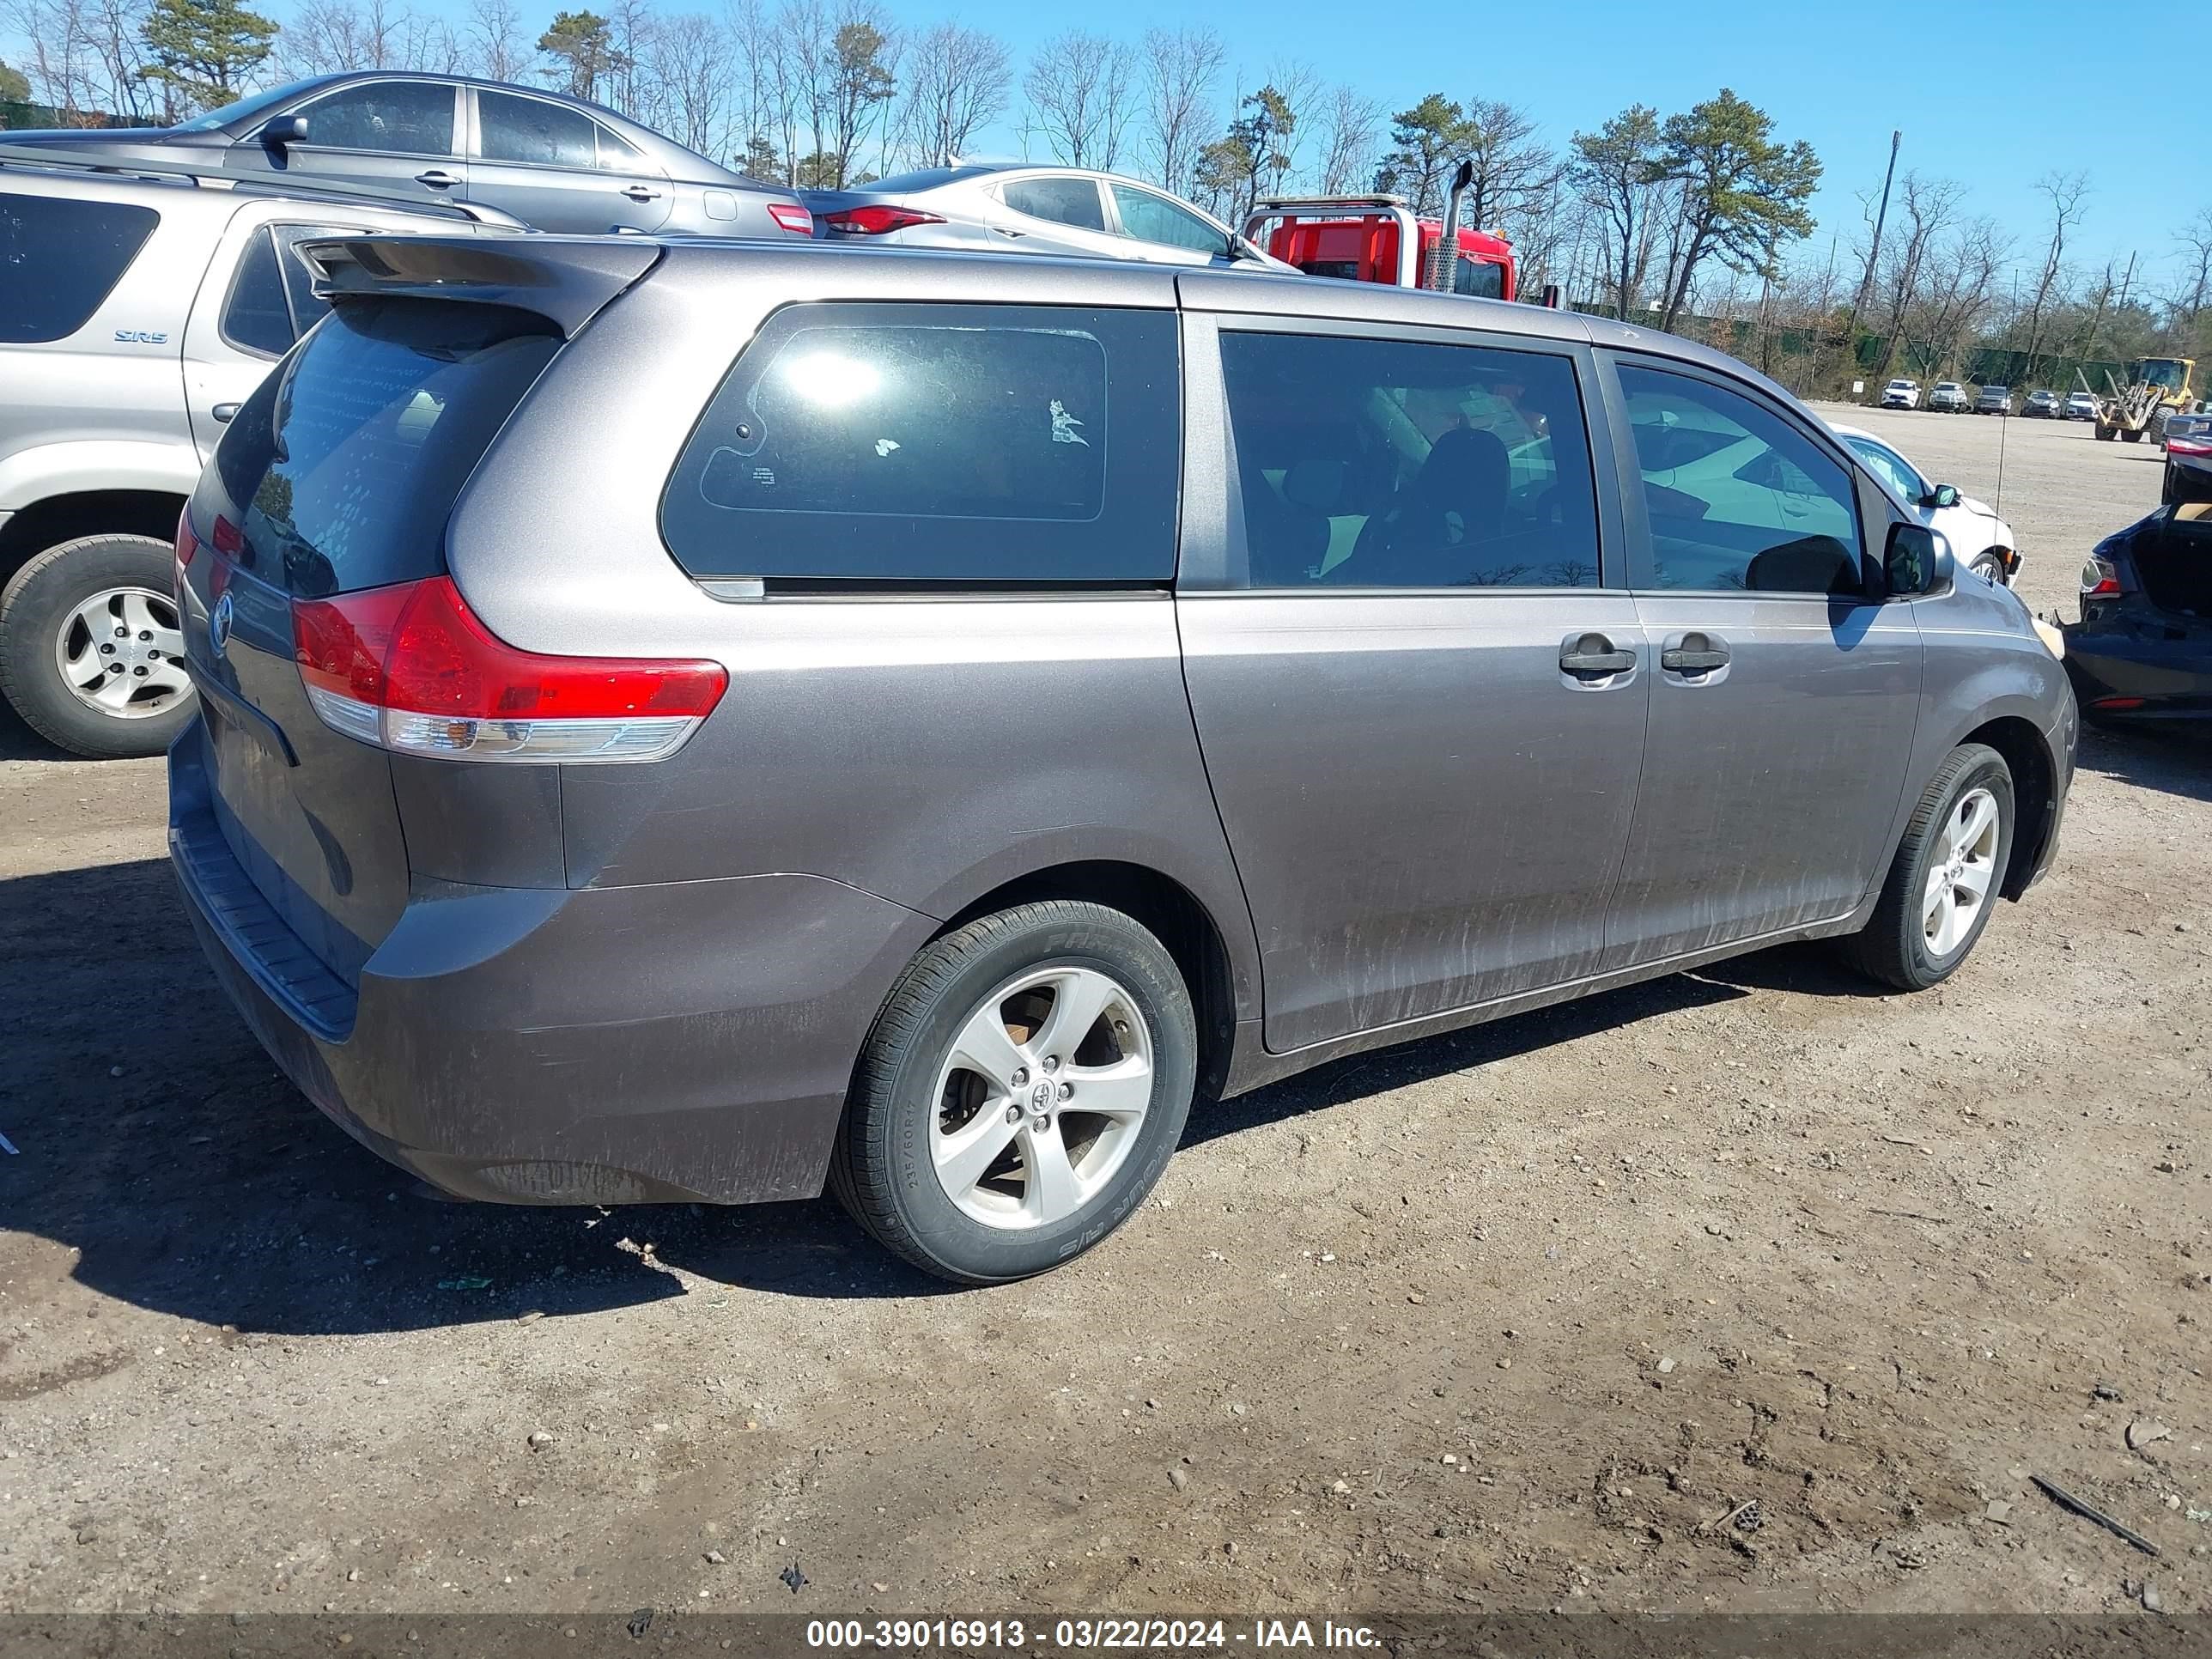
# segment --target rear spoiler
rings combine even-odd
[[[651,270],[663,255],[659,244],[640,238],[530,238],[495,243],[434,236],[374,237],[306,241],[299,248],[314,276],[315,294],[335,302],[351,297],[412,296],[509,306],[544,316],[571,339],[598,312]]]

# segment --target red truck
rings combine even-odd
[[[1516,259],[1510,241],[1494,233],[1456,227],[1450,213],[1445,222],[1420,219],[1401,198],[1389,194],[1263,198],[1245,222],[1243,234],[1273,256],[1313,275],[1448,291],[1471,296],[1513,301],[1517,292]],[[1457,257],[1448,271],[1443,268],[1448,224],[1455,234]]]

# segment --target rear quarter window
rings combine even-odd
[[[41,343],[65,338],[83,326],[104,302],[159,223],[155,210],[140,205],[0,192],[0,343]]]
[[[227,429],[194,504],[194,519],[205,532],[219,514],[243,528],[240,562],[297,596],[316,597],[428,577],[444,570],[444,528],[462,488],[494,437],[562,343],[550,323],[529,313],[495,306],[411,298],[346,302],[262,383]]]
[[[689,574],[827,582],[1158,583],[1172,578],[1180,457],[1177,336],[1172,312],[987,306],[823,304],[795,306],[771,319],[712,400],[676,465],[662,501],[662,532],[672,555]]]

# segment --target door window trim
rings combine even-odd
[[[1184,311],[1185,501],[1176,590],[1322,599],[1455,595],[1475,599],[1620,593],[1630,591],[1627,546],[1613,448],[1605,441],[1606,422],[1593,353],[1586,343],[1551,335],[1242,313]],[[1392,343],[1443,345],[1554,356],[1567,360],[1583,410],[1595,501],[1601,579],[1593,586],[1459,586],[1264,587],[1251,585],[1243,493],[1218,337],[1224,332],[1294,334],[1326,338],[1370,339]]]
[[[446,88],[454,94],[453,135],[449,149],[442,151],[390,150],[366,149],[356,146],[317,143],[313,137],[313,122],[310,118],[310,137],[302,145],[306,149],[326,153],[455,161],[465,159],[463,146],[467,130],[464,124],[466,87],[456,84]],[[315,105],[374,86],[395,84],[436,87],[442,83],[406,75],[378,76],[320,91],[282,112],[285,115],[309,115]],[[255,143],[250,134],[242,143]]]
[[[1612,449],[1620,488],[1620,507],[1626,528],[1629,588],[1637,592],[1748,602],[1817,601],[1827,605],[1878,604],[1877,560],[1869,551],[1869,488],[1886,505],[1891,496],[1838,434],[1805,421],[1754,384],[1698,363],[1656,353],[1606,348],[1595,350],[1597,381],[1612,432]],[[1746,398],[1795,431],[1842,468],[1849,484],[1857,537],[1863,590],[1857,595],[1770,592],[1739,588],[1683,588],[1659,586],[1655,575],[1656,562],[1627,400],[1617,371],[1625,367],[1680,375]]]

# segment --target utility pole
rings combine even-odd
[[[1890,196],[1901,138],[1901,130],[1893,130],[1888,164],[1864,272],[1853,313],[1854,324],[1863,316],[1869,302],[1876,270],[1876,264],[1886,222],[1887,207]]]

